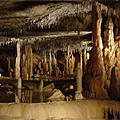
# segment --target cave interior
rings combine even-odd
[[[84,100],[92,100],[113,100],[120,101],[120,14],[119,9],[120,2],[115,0],[115,1],[90,0],[86,1],[82,0],[75,0],[71,1],[65,0],[47,0],[35,1],[19,0],[9,1],[0,1],[0,103],[9,103],[13,102],[18,103],[33,103],[69,101]],[[109,118],[112,117],[108,110]]]

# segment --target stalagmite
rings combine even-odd
[[[111,71],[111,76],[110,89],[110,95],[112,99],[117,100],[119,97],[120,99],[120,89],[118,83],[119,83],[116,75],[116,69],[118,68],[113,67]]]
[[[111,76],[111,71],[115,64],[115,51],[116,47],[114,41],[113,27],[113,23],[111,18],[108,18],[108,20],[106,22],[104,34],[105,39],[104,37],[105,41],[103,51],[104,64],[106,73],[107,80],[105,82],[106,87],[109,88]]]
[[[43,102],[43,80],[40,80],[40,83],[38,87],[39,97],[39,101],[42,102]]]
[[[82,71],[82,50],[80,53],[80,62],[78,62],[77,68],[76,73],[77,71],[76,75],[77,89],[75,96],[76,101],[78,99],[82,99],[83,98],[82,93],[82,74],[83,76]]]
[[[107,94],[106,90],[104,88],[105,74],[105,70],[103,60],[103,58],[101,46],[102,46],[101,43],[102,43],[101,40],[101,25],[102,19],[100,7],[97,3],[94,3],[92,8],[93,12],[93,47],[91,51],[90,52],[90,58],[87,63],[87,68],[85,74],[83,78],[84,78],[83,83],[83,95],[88,98],[90,97],[91,98],[95,98],[104,99],[108,97]]]
[[[114,62],[114,66],[112,70],[111,71],[111,77],[110,84],[110,88],[109,92],[110,90],[110,95],[112,99],[120,99],[120,40],[119,36],[120,36],[119,32],[120,24],[120,18],[116,20],[118,21],[117,25],[118,23],[118,29],[117,33],[118,32],[117,34],[118,36],[116,40],[115,38],[116,42],[115,40],[114,50],[115,52],[116,53],[112,54],[112,58],[113,56],[113,55],[116,57],[113,59],[116,59],[112,62]],[[112,46],[113,48],[113,45]]]
[[[20,78],[18,78],[18,101],[16,102],[21,102],[21,98],[22,90],[21,91],[22,85],[22,79]]]
[[[20,74],[20,44],[18,41],[16,48],[17,46],[17,54],[15,68],[15,77],[18,81],[17,85],[18,91],[17,90],[18,100],[17,98],[16,102],[21,102],[21,94],[22,82]]]

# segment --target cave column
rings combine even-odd
[[[75,98],[76,100],[81,99],[83,98],[82,93],[82,50],[80,53],[80,61],[78,63],[76,73],[77,71],[76,75],[77,89],[75,96]]]
[[[15,66],[15,78],[18,80],[17,85],[17,90],[18,88],[17,92],[18,98],[17,97],[16,102],[21,102],[21,94],[22,82],[20,74],[20,42],[17,42],[17,46],[16,44],[17,50],[17,54]]]
[[[40,82],[38,88],[39,98],[39,102],[43,102],[43,80],[40,80]]]

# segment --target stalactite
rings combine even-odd
[[[39,94],[39,101],[42,102],[43,102],[43,80],[40,80],[40,83],[38,88]]]
[[[55,50],[53,53],[53,64],[56,77],[57,75],[58,77],[57,66],[57,61],[55,57]]]
[[[15,63],[15,77],[16,79],[20,78],[20,43],[18,42],[16,46],[17,50],[17,55]]]
[[[69,74],[73,74],[74,72],[75,63],[75,59],[72,52],[72,48],[70,51],[69,49],[69,57],[68,55],[69,59],[69,63],[68,66],[69,64],[68,68],[69,67],[68,71],[69,69]]]
[[[22,65],[22,79],[27,79],[25,80],[30,79],[32,79],[33,73],[33,56],[32,49],[30,45],[26,45],[28,46],[25,46],[25,54],[23,54],[23,58],[22,62],[23,60]]]
[[[52,74],[52,61],[51,50],[49,52],[49,73],[51,77]]]
[[[68,62],[69,56],[69,45],[67,49],[67,54],[65,56],[65,72],[68,76],[69,70],[69,69],[68,66],[69,68],[68,64],[69,60]]]
[[[44,57],[43,68],[45,73],[49,72],[48,71],[48,65],[47,60],[46,53],[45,51]]]

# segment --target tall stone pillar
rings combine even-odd
[[[88,98],[95,98],[104,99],[108,97],[107,94],[107,93],[104,88],[105,75],[105,71],[103,59],[103,55],[101,47],[102,46],[101,43],[102,43],[101,40],[101,27],[102,19],[100,6],[96,3],[94,3],[92,8],[93,12],[93,21],[92,19],[93,23],[93,47],[91,51],[90,52],[90,58],[87,63],[86,72],[84,75],[83,86],[83,95]]]
[[[39,98],[39,102],[43,102],[43,83],[44,85],[43,80],[40,80],[39,86],[38,86]]]
[[[115,49],[116,49],[114,41],[113,25],[112,19],[110,18],[108,18],[106,22],[104,34],[104,40],[105,40],[103,49],[103,53],[104,63],[106,74],[107,80],[105,81],[105,85],[108,89],[110,86],[111,72],[111,71],[115,64]]]
[[[19,102],[17,103],[21,102],[21,94],[22,82],[20,74],[20,43],[18,42],[16,46],[17,52],[16,62],[15,67],[15,78],[16,78],[18,82],[17,83],[17,93],[16,102]]]
[[[113,54],[112,57],[114,56],[115,57],[114,60],[115,58],[114,62],[113,60],[114,64],[113,63],[110,64],[114,65],[111,71],[110,87],[109,91],[111,98],[117,100],[119,97],[120,99],[120,30],[119,32],[120,26],[120,18],[116,18],[116,22],[115,23],[117,27],[115,33],[115,45],[112,45],[112,49],[114,47],[113,51],[114,49],[114,54],[112,53],[110,54]],[[112,60],[110,61],[112,62]]]
[[[77,86],[77,90],[75,96],[75,98],[76,100],[81,99],[83,98],[82,93],[82,75],[83,77],[82,68],[82,50],[80,53],[80,61],[78,63],[76,73],[76,78]]]

